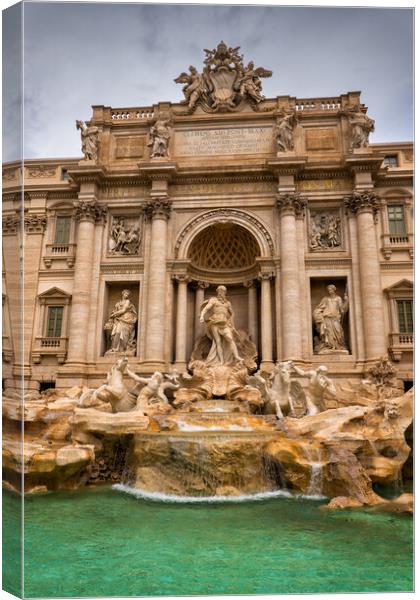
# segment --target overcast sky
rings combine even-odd
[[[183,98],[180,86],[172,80],[192,64],[201,69],[204,48],[213,49],[222,38],[230,46],[240,45],[244,58],[273,71],[272,78],[263,80],[263,91],[267,98],[285,94],[300,97],[336,95],[355,90],[362,90],[362,100],[369,108],[369,115],[376,120],[376,130],[370,139],[375,142],[412,140],[413,80],[412,9],[234,6],[109,4],[24,2],[25,158],[80,156],[80,135],[75,126],[75,119],[89,120],[91,113],[91,104],[101,104],[115,107],[146,106],[165,100],[177,102]],[[16,66],[10,56],[17,57],[16,33],[6,13],[4,28],[5,61],[9,61],[3,73],[4,82],[3,133],[7,145],[3,152],[3,161],[18,158],[18,148],[11,141],[10,132],[15,128],[18,111],[16,88]]]

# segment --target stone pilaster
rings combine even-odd
[[[175,356],[175,364],[176,368],[183,371],[186,367],[187,331],[187,286],[190,278],[185,274],[177,274],[172,277],[177,283],[177,300],[176,323]]]
[[[380,273],[380,267],[375,228],[375,220],[380,207],[379,199],[374,192],[368,190],[364,191],[356,191],[344,200],[347,210],[356,215],[359,257],[360,281],[366,356],[367,361],[372,361],[386,354],[387,349],[383,303],[383,297]]]
[[[273,272],[262,272],[259,276],[261,283],[261,366],[270,367],[273,363],[273,336],[272,313],[271,290],[271,280],[273,277]]]
[[[79,200],[75,205],[74,216],[78,223],[77,232],[77,245],[72,300],[71,321],[66,368],[80,368],[82,376],[87,359],[87,348],[91,300],[93,265],[95,250],[95,224],[102,221],[106,212],[106,207],[99,205],[95,198]]]
[[[244,285],[248,290],[248,332],[254,344],[258,347],[258,315],[257,294],[257,290],[256,285],[254,280],[250,280],[244,283]]]
[[[282,346],[283,360],[300,360],[302,356],[302,342],[300,308],[302,300],[301,295],[301,285],[299,275],[299,254],[296,219],[302,216],[306,205],[306,200],[296,193],[287,193],[278,196],[277,205],[280,212],[280,244],[281,266],[281,295],[282,317]]]
[[[145,215],[152,221],[151,232],[147,303],[147,320],[145,354],[145,363],[149,363],[152,368],[165,368],[165,308],[167,285],[166,260],[167,254],[167,228],[171,210],[171,202],[166,195],[161,197],[154,197],[145,205]]]

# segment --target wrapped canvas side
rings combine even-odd
[[[3,517],[2,556],[3,590],[22,598],[24,594],[23,571],[23,474],[24,470],[23,425],[24,372],[23,337],[23,300],[24,296],[23,281],[24,259],[23,255],[24,207],[23,172],[23,14],[23,2],[5,9],[2,14],[3,28],[3,166],[2,174],[3,194],[3,247],[2,254],[3,264],[2,293],[3,318],[2,325],[2,389],[7,391],[7,400],[3,400],[3,472],[12,471],[16,474],[13,491],[4,485],[2,509]]]

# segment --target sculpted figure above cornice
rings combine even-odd
[[[350,107],[340,112],[348,117],[351,128],[351,136],[352,134],[351,147],[352,150],[367,147],[369,144],[369,136],[374,130],[375,121],[367,116],[366,109],[362,109],[360,105],[355,105],[357,106]]]
[[[159,118],[151,128],[149,134],[149,140],[147,145],[151,147],[150,156],[152,158],[162,158],[169,156],[169,143],[171,132],[169,121]]]
[[[277,201],[277,206],[279,210],[283,213],[291,213],[298,217],[303,217],[304,211],[308,201],[304,198],[302,198],[300,194],[295,192],[293,193],[289,193],[283,194],[278,196]]]
[[[380,203],[378,195],[374,192],[367,190],[363,191],[354,191],[351,195],[344,198],[344,205],[346,209],[356,214],[363,211],[369,211],[373,212],[375,216],[378,212],[380,208]]]
[[[87,201],[81,200],[76,204],[74,214],[76,220],[79,221],[86,220],[90,220],[96,222],[104,222],[106,218],[107,212],[107,207],[99,204],[95,201]]]
[[[87,123],[80,120],[76,120],[76,128],[81,131],[81,148],[84,155],[85,160],[97,161],[98,157],[99,143],[99,128],[95,126],[87,125]]]
[[[274,127],[274,132],[277,144],[277,148],[279,152],[286,152],[294,150],[294,132],[297,122],[296,111],[292,110],[287,111],[283,110],[283,113],[277,117],[276,123]]]
[[[160,198],[155,198],[150,200],[145,204],[144,211],[146,217],[150,219],[159,218],[169,219],[172,207],[172,202],[167,198],[164,197]]]
[[[185,99],[182,103],[188,106],[188,112],[192,113],[199,104],[207,112],[229,112],[237,110],[242,101],[247,101],[254,110],[258,110],[258,106],[263,100],[261,78],[271,77],[272,72],[260,67],[256,68],[251,60],[245,67],[243,60],[243,55],[239,54],[240,47],[230,48],[221,40],[216,49],[210,50],[204,49],[206,56],[202,73],[198,72],[194,66],[189,66],[189,73],[183,72],[173,81],[184,84],[183,91]]]

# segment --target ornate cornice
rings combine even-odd
[[[307,200],[298,193],[294,192],[295,193],[289,193],[278,195],[276,204],[278,209],[280,210],[281,214],[294,214],[298,218],[303,217],[304,211],[307,204]]]
[[[148,200],[144,206],[144,211],[146,218],[151,219],[169,219],[172,208],[172,202],[167,197],[157,198],[159,197]]]
[[[375,217],[380,209],[380,203],[378,195],[374,192],[369,190],[365,190],[363,191],[354,191],[351,195],[344,198],[344,205],[347,210],[356,214],[363,212],[372,212]]]
[[[74,216],[77,221],[81,221],[85,220],[95,222],[104,223],[106,219],[107,211],[108,210],[106,206],[100,204],[95,201],[86,201],[82,200],[75,204]]]
[[[45,213],[41,214],[26,214],[24,217],[24,224],[25,230],[27,234],[40,234],[44,233],[46,227],[47,221]]]

